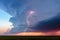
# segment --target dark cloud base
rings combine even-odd
[[[32,31],[41,32],[47,32],[55,30],[60,30],[60,17],[58,16],[59,17],[50,18],[52,19],[42,21],[37,23],[37,24],[32,27],[31,26]]]

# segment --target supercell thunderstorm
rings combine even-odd
[[[10,33],[14,33],[27,32],[28,30],[28,32],[32,31],[37,32],[48,32],[54,30],[60,30],[60,0],[0,0],[0,8],[5,11],[8,12],[8,15],[9,13],[12,17],[9,19],[10,23],[11,21],[14,27],[10,30],[7,32],[5,32],[9,34]]]

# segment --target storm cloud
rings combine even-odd
[[[30,28],[31,30],[32,31],[36,32],[34,31],[39,32],[49,32],[53,31],[60,30],[60,14],[58,14],[58,15],[48,20],[44,20],[40,22],[37,22],[36,25],[35,25]]]
[[[27,26],[27,24],[26,24],[26,18],[28,14],[27,12],[29,12],[30,10],[35,10],[35,12],[34,15],[30,19],[31,24],[33,24],[32,27],[28,28],[31,29],[32,31],[50,31],[50,30],[55,30],[57,28],[58,29],[60,25],[59,24],[60,24],[59,20],[60,20],[60,18],[59,18],[60,16],[56,16],[60,14],[59,12],[60,12],[60,0],[0,0],[0,3],[1,5],[0,5],[0,8],[3,10],[9,13],[8,14],[10,14],[12,16],[9,21],[12,22],[14,27],[9,31],[7,33],[18,33],[18,32],[24,32],[25,29],[26,29]],[[57,25],[58,25],[58,26]],[[57,27],[56,27],[57,26]]]

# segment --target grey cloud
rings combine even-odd
[[[9,21],[13,23],[14,28],[13,28],[7,33],[14,33],[23,32],[25,29],[27,25],[26,24],[26,18],[28,14],[27,11],[32,10],[32,9],[36,11],[34,15],[30,18],[31,20],[30,21],[33,25],[37,23],[37,22],[41,22],[41,21],[51,19],[51,18],[56,16],[58,13],[59,11],[60,13],[60,0],[0,0],[0,2],[4,7],[3,9],[1,6],[1,10],[2,9],[7,12],[12,16]],[[38,23],[41,25],[43,24]],[[5,9],[6,9],[7,10],[5,10]],[[42,23],[43,23],[44,22],[42,22]],[[44,23],[44,25],[45,25],[45,24]],[[49,25],[49,24],[48,23],[48,25]],[[42,30],[43,30],[43,29],[42,28]]]
[[[58,14],[58,15],[48,20],[40,21],[42,22],[37,22],[36,25],[35,25],[29,28],[32,29],[28,31],[30,31],[43,32],[48,32],[58,30],[60,30],[60,14]]]

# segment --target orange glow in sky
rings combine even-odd
[[[25,32],[14,34],[12,35],[23,36],[58,36],[59,35],[60,37],[60,29],[59,31],[47,32]]]
[[[10,30],[12,27],[11,25],[13,25],[9,22],[0,22],[0,34],[2,34]]]

